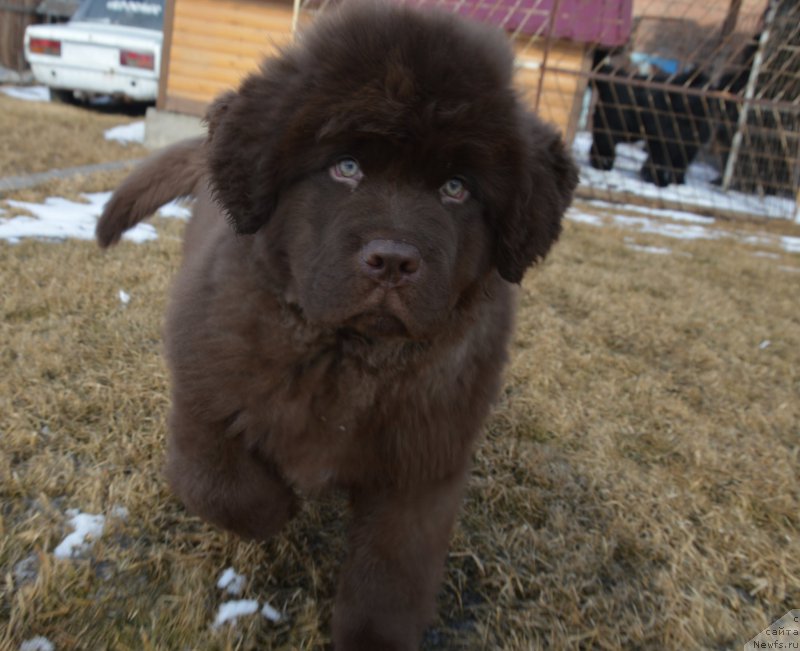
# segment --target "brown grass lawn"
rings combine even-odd
[[[138,158],[147,153],[141,145],[120,143],[103,139],[104,131],[113,127],[144,119],[142,118],[87,110],[81,107],[52,103],[27,102],[13,99],[0,92],[0,177],[13,176],[111,161]]]
[[[775,250],[778,258],[755,257],[753,247],[732,240],[683,242],[570,222],[548,263],[525,279],[507,384],[475,459],[472,483],[449,556],[438,621],[425,640],[425,649],[636,650],[738,649],[765,626],[800,605],[800,459],[800,316],[798,297],[800,257]],[[162,475],[168,381],[161,356],[160,329],[166,289],[179,261],[179,222],[159,220],[160,240],[143,245],[125,244],[105,254],[86,242],[0,244],[0,649],[16,651],[23,640],[45,635],[58,650],[323,649],[327,643],[336,570],[342,559],[346,514],[339,498],[309,504],[285,532],[266,545],[245,544],[186,515],[167,490]],[[286,615],[277,625],[255,615],[213,632],[210,625],[225,596],[214,584],[229,565],[249,578],[243,597],[270,603]],[[108,515],[105,532],[82,559],[55,560],[53,550],[68,533],[66,510]],[[671,256],[631,251],[624,238],[633,236],[637,243],[673,248]],[[127,518],[110,517],[119,505],[129,510]],[[133,297],[126,307],[119,302],[120,288]],[[771,226],[735,224],[736,229],[762,230]]]

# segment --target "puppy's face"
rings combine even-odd
[[[288,290],[308,319],[336,327],[348,327],[370,335],[425,337],[440,328],[460,302],[468,299],[473,289],[492,269],[491,235],[471,175],[452,173],[446,165],[431,165],[379,140],[334,145],[323,167],[287,188],[274,214],[275,226],[265,230],[266,237],[280,230],[289,271]]]
[[[570,199],[577,175],[558,135],[523,110],[511,87],[511,53],[504,36],[448,16],[426,15],[392,5],[353,8],[323,19],[296,46],[246,80],[238,92],[221,97],[209,112],[210,164],[214,192],[238,233],[257,233],[265,254],[279,267],[285,294],[312,321],[338,328],[350,328],[368,335],[428,338],[444,327],[453,311],[479,292],[487,276],[496,270],[507,280],[518,283],[527,267],[545,255],[560,231],[560,218]]]

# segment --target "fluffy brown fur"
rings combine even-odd
[[[341,651],[415,649],[433,611],[451,530],[460,503],[473,447],[499,387],[513,318],[513,284],[553,245],[577,177],[560,137],[523,108],[511,87],[512,54],[503,34],[452,17],[389,6],[352,6],[319,19],[310,33],[210,107],[208,140],[181,143],[143,164],[117,190],[98,224],[98,240],[105,247],[167,200],[179,195],[195,195],[197,204],[186,234],[185,259],[174,288],[165,331],[173,394],[167,472],[171,486],[190,511],[248,538],[262,539],[277,532],[295,511],[297,496],[334,488],[348,491],[353,509],[349,555],[341,574],[333,621],[335,648]]]

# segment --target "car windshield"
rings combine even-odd
[[[114,25],[120,25],[150,29],[161,30],[163,26],[164,0],[85,0],[73,16],[72,21],[90,22]]]

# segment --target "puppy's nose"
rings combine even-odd
[[[384,239],[375,239],[367,243],[361,250],[359,256],[360,267],[364,274],[378,281],[395,284],[416,278],[419,274],[422,263],[422,259],[419,249],[414,245],[400,241]]]

